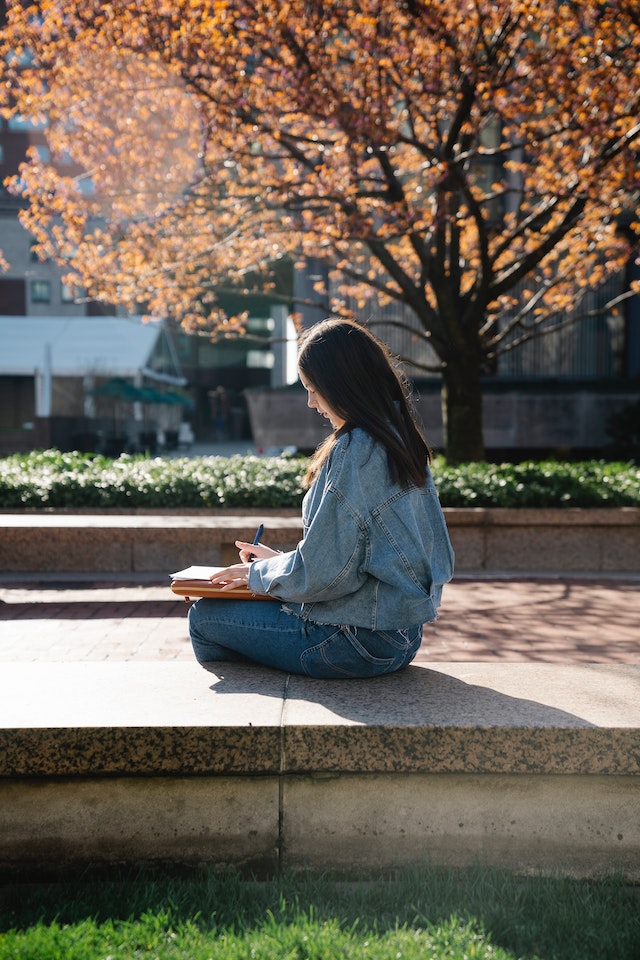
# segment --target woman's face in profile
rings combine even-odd
[[[303,386],[307,392],[307,400],[308,406],[316,411],[329,420],[334,429],[338,429],[343,426],[345,422],[316,391],[312,384],[311,385],[301,373],[300,379]]]

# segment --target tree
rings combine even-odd
[[[640,145],[640,27],[635,3],[541,0],[267,0],[73,0],[10,4],[4,39],[3,87],[9,111],[47,119],[51,160],[32,154],[14,186],[27,202],[22,221],[35,234],[43,254],[60,259],[90,296],[179,317],[187,329],[241,330],[241,319],[223,316],[215,292],[225,285],[251,289],[270,286],[273,264],[285,258],[320,261],[330,276],[334,312],[342,312],[341,297],[355,293],[364,316],[371,300],[401,302],[412,309],[442,368],[447,455],[453,461],[483,458],[481,374],[501,351],[564,322],[565,313],[627,261],[634,236],[619,229],[619,218],[637,184],[637,152]]]

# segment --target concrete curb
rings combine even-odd
[[[190,564],[227,564],[238,559],[234,540],[251,540],[255,532],[256,516],[255,512],[208,515],[142,514],[50,514],[17,513],[0,515],[0,572],[41,571],[145,572],[178,569]],[[444,510],[456,556],[456,570],[486,570],[638,573],[640,569],[640,508],[531,510],[473,508]],[[265,515],[265,542],[279,549],[292,549],[302,535],[300,516]]]

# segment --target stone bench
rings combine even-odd
[[[385,870],[426,860],[460,867],[478,860],[519,870],[552,870],[583,877],[617,870],[637,882],[640,871],[640,667],[623,665],[566,665],[508,663],[413,665],[402,673],[369,681],[316,681],[242,664],[221,665],[209,673],[193,662],[3,663],[0,682],[0,876],[10,878],[124,864],[217,864],[270,872],[289,868]]]
[[[151,572],[168,572],[192,564],[225,564],[236,561],[235,539],[252,541],[258,522],[265,520],[265,542],[279,549],[292,549],[302,534],[299,513],[250,510],[244,513],[101,513],[33,512],[0,514],[0,572]],[[484,570],[590,572],[638,572],[640,568],[640,508],[531,510],[473,508],[444,510],[456,556],[456,570]]]

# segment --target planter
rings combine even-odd
[[[166,572],[193,563],[230,563],[237,558],[235,539],[247,540],[255,530],[257,514],[265,521],[265,542],[284,550],[294,548],[302,533],[297,511],[250,511],[182,512],[169,515],[165,512],[127,514],[111,511],[89,512],[27,512],[0,515],[0,571],[32,573],[41,572]],[[448,508],[445,513],[456,556],[456,573],[471,574],[475,571],[548,574],[563,573],[599,575],[640,573],[640,508],[535,510],[521,509]]]
[[[585,509],[519,509],[449,508],[444,510],[456,557],[457,572],[473,570],[605,573],[640,573],[640,508]]]

